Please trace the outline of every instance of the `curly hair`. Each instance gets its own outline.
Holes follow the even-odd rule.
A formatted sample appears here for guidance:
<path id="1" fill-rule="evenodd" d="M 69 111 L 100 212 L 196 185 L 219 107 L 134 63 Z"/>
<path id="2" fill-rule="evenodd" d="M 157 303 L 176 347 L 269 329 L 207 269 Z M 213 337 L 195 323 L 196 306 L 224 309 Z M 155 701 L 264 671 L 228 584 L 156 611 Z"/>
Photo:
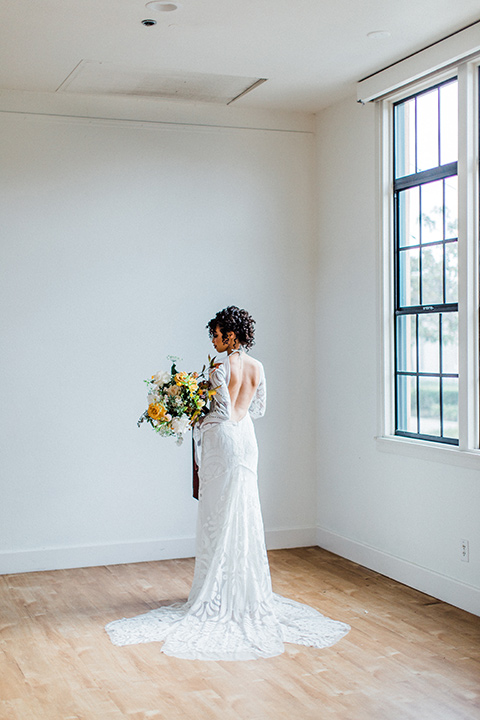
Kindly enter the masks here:
<path id="1" fill-rule="evenodd" d="M 228 334 L 233 331 L 241 345 L 247 350 L 254 345 L 255 321 L 247 311 L 234 306 L 230 306 L 218 312 L 215 317 L 210 320 L 206 327 L 208 328 L 210 338 L 214 337 L 217 326 L 222 334 L 222 338 L 226 343 Z"/>

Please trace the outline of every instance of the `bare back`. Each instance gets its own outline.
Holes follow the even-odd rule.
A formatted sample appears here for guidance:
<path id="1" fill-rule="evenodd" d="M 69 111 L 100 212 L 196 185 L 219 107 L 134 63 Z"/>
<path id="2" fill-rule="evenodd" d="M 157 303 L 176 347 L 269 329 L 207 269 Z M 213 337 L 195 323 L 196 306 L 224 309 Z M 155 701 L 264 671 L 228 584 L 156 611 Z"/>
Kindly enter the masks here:
<path id="1" fill-rule="evenodd" d="M 243 353 L 233 353 L 229 355 L 230 373 L 230 378 L 228 389 L 231 401 L 231 420 L 237 422 L 243 419 L 247 413 L 261 378 L 261 365 L 254 359 Z"/>

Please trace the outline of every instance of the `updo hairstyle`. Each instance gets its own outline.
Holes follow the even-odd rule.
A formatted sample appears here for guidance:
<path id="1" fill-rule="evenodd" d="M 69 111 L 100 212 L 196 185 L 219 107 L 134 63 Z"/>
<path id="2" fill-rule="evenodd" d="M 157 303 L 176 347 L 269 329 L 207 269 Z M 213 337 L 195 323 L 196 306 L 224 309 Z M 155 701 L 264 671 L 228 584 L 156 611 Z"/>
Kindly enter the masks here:
<path id="1" fill-rule="evenodd" d="M 254 345 L 255 321 L 247 311 L 234 306 L 230 306 L 217 313 L 215 317 L 208 322 L 207 328 L 212 339 L 218 325 L 224 342 L 228 342 L 228 333 L 233 331 L 241 345 L 247 350 Z"/>

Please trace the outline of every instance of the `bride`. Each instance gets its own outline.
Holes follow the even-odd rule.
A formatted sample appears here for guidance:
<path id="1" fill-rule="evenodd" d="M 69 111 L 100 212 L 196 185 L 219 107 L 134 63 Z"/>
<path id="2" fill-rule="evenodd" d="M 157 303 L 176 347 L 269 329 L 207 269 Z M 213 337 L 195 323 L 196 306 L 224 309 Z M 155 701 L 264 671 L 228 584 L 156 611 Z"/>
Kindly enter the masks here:
<path id="1" fill-rule="evenodd" d="M 264 531 L 257 486 L 257 444 L 252 420 L 265 414 L 266 382 L 262 364 L 245 353 L 254 343 L 254 319 L 245 311 L 231 305 L 219 313 L 206 325 L 217 353 L 226 352 L 226 359 L 210 373 L 210 385 L 216 392 L 211 410 L 195 428 L 195 448 L 199 472 L 199 496 L 196 561 L 192 587 L 187 602 L 159 608 L 137 617 L 110 622 L 106 629 L 113 643 L 119 645 L 156 641 L 163 641 L 162 652 L 180 658 L 207 660 L 244 660 L 273 657 L 284 652 L 284 641 L 321 648 L 334 644 L 350 630 L 349 626 L 323 616 L 313 608 L 273 593 L 264 538 Z"/>

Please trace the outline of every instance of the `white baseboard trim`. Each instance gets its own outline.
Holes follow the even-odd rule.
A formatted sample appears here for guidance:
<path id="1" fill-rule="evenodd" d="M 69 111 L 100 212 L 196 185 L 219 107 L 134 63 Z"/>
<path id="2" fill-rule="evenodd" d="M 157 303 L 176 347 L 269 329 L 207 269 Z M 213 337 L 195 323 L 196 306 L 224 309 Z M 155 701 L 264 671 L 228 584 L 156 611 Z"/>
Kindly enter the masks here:
<path id="1" fill-rule="evenodd" d="M 0 575 L 39 571 L 141 562 L 191 557 L 195 556 L 195 537 L 112 544 L 70 547 L 44 548 L 6 552 L 0 552 Z M 316 545 L 316 528 L 295 528 L 274 530 L 266 532 L 267 549 L 276 549 Z"/>
<path id="2" fill-rule="evenodd" d="M 26 572 L 109 565 L 189 557 L 193 557 L 195 553 L 195 538 L 178 538 L 174 539 L 86 546 L 48 548 L 0 553 L 0 574 L 12 574 Z"/>
<path id="3" fill-rule="evenodd" d="M 266 531 L 266 544 L 268 550 L 315 546 L 317 544 L 316 539 L 316 527 L 307 527 L 305 528 L 295 528 L 271 530 Z"/>
<path id="4" fill-rule="evenodd" d="M 367 545 L 347 538 L 317 526 L 316 544 L 320 547 L 343 557 L 438 599 L 476 615 L 480 615 L 480 589 L 410 562 L 399 558 Z"/>

